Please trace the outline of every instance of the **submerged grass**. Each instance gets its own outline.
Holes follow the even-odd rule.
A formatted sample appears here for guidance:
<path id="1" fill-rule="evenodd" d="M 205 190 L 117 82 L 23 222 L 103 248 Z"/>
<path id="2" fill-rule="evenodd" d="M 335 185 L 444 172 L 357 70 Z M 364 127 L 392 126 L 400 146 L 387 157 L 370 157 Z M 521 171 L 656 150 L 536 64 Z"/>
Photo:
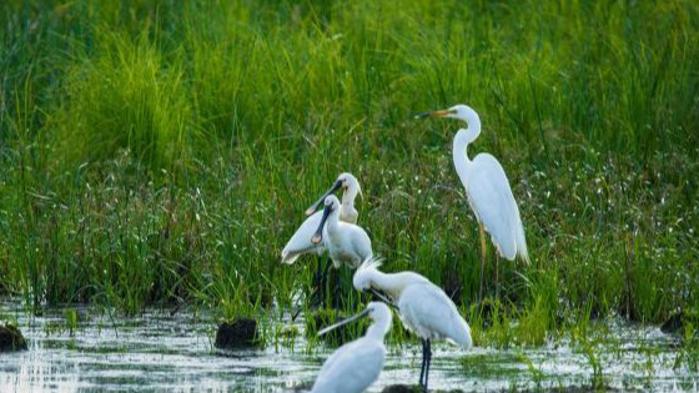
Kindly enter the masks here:
<path id="1" fill-rule="evenodd" d="M 556 329 L 613 312 L 637 321 L 660 322 L 679 309 L 696 308 L 699 271 L 697 182 L 699 75 L 698 9 L 694 2 L 680 0 L 658 3 L 525 1 L 509 4 L 478 1 L 319 2 L 240 2 L 219 1 L 107 3 L 35 1 L 2 3 L 0 16 L 0 293 L 20 293 L 37 312 L 45 304 L 92 301 L 134 314 L 147 305 L 197 302 L 212 307 L 222 318 L 253 315 L 275 303 L 286 309 L 314 274 L 315 261 L 305 259 L 292 266 L 279 265 L 279 250 L 303 218 L 301 213 L 340 172 L 351 171 L 360 179 L 366 199 L 359 201 L 360 222 L 372 235 L 376 253 L 387 257 L 386 270 L 416 270 L 442 286 L 464 308 L 480 343 L 539 345 Z M 451 165 L 449 142 L 458 124 L 450 122 L 415 122 L 410 113 L 466 101 L 480 112 L 485 129 L 473 150 L 493 152 L 504 164 L 520 206 L 534 263 L 522 266 L 500 261 L 501 297 L 494 298 L 494 257 L 490 248 L 486 273 L 491 304 L 475 304 L 481 276 L 477 229 Z"/>

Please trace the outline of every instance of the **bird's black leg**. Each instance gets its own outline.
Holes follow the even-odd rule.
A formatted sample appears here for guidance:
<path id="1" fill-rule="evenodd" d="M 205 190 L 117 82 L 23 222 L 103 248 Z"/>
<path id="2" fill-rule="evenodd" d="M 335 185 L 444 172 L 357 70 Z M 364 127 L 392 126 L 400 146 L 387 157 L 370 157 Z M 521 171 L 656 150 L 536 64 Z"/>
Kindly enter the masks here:
<path id="1" fill-rule="evenodd" d="M 317 267 L 316 271 L 314 275 L 313 286 L 311 294 L 311 305 L 318 305 L 322 304 L 322 289 L 323 285 L 322 281 L 323 271 L 323 265 L 322 267 L 323 260 L 321 256 L 318 256 L 317 261 Z"/>
<path id="2" fill-rule="evenodd" d="M 419 385 L 424 388 L 424 383 L 423 385 L 425 370 L 427 356 L 426 358 L 426 343 L 425 339 L 421 339 L 422 343 L 422 361 L 420 377 L 419 381 Z"/>
<path id="3" fill-rule="evenodd" d="M 428 390 L 428 380 L 429 372 L 431 364 L 432 357 L 431 344 L 431 340 L 427 338 L 426 343 L 426 360 L 427 358 L 426 364 L 424 382 L 424 391 L 427 392 Z"/>
<path id="4" fill-rule="evenodd" d="M 338 309 L 342 308 L 341 290 L 343 285 L 343 274 L 346 269 L 335 269 L 335 273 L 334 278 L 332 285 L 332 296 L 331 303 L 332 307 Z"/>
<path id="5" fill-rule="evenodd" d="M 328 298 L 327 300 L 328 294 L 328 278 L 330 267 L 332 264 L 332 260 L 328 257 L 325 262 L 325 265 L 323 270 L 322 279 L 321 305 L 325 307 L 328 303 Z"/>
<path id="6" fill-rule="evenodd" d="M 324 264 L 322 256 L 317 257 L 317 267 L 316 271 L 314 275 L 314 281 L 312 290 L 309 296 L 312 305 L 315 306 L 323 307 L 325 304 L 327 290 L 327 277 L 330 264 L 326 262 L 324 266 L 322 265 Z"/>

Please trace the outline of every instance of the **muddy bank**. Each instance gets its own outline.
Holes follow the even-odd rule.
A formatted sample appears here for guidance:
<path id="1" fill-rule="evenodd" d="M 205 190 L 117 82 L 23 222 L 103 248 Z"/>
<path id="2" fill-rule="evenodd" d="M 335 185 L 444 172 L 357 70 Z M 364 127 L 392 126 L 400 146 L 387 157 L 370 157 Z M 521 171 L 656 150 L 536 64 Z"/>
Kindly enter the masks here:
<path id="1" fill-rule="evenodd" d="M 233 349 L 237 348 L 250 347 L 256 345 L 257 329 L 257 321 L 250 319 L 240 318 L 242 319 L 237 319 L 230 323 L 225 322 L 219 325 L 214 344 L 216 348 L 223 349 Z"/>
<path id="2" fill-rule="evenodd" d="M 7 352 L 18 351 L 27 349 L 27 344 L 20 330 L 16 327 L 12 325 L 7 325 L 3 326 L 0 326 L 0 352 Z"/>

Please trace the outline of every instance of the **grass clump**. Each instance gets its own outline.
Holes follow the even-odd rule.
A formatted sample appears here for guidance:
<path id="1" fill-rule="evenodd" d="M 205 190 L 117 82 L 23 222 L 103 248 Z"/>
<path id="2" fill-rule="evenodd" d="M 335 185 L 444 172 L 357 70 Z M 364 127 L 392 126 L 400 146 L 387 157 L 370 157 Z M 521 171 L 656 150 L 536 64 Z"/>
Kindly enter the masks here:
<path id="1" fill-rule="evenodd" d="M 181 166 L 189 156 L 188 152 L 192 135 L 190 101 L 184 88 L 183 73 L 176 60 L 166 59 L 156 46 L 143 36 L 132 39 L 127 36 L 113 33 L 100 33 L 97 37 L 97 44 L 92 53 L 67 70 L 65 78 L 65 99 L 49 123 L 48 127 L 55 127 L 57 163 L 74 166 L 84 162 L 98 161 L 113 158 L 121 149 L 129 149 L 135 158 L 157 170 L 161 168 L 171 169 L 175 166 Z"/>

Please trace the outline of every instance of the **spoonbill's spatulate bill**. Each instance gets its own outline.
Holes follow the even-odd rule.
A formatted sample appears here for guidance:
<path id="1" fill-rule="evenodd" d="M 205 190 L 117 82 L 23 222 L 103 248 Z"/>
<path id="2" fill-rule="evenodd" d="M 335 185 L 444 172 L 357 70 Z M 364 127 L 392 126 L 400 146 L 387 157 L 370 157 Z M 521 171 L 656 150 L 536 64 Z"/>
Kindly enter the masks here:
<path id="1" fill-rule="evenodd" d="M 333 195 L 328 195 L 324 201 L 324 208 L 322 217 L 317 229 L 311 240 L 314 244 L 322 244 L 326 247 L 335 267 L 338 268 L 344 263 L 353 268 L 359 266 L 362 262 L 373 255 L 371 241 L 366 232 L 360 227 L 354 224 L 343 222 L 339 219 L 340 215 L 341 205 L 337 197 Z"/>
<path id="2" fill-rule="evenodd" d="M 390 330 L 392 321 L 392 315 L 389 309 L 383 302 L 370 302 L 365 310 L 355 316 L 322 330 L 319 334 L 323 334 L 335 328 L 365 316 L 371 317 L 373 324 L 369 327 L 363 337 L 344 345 L 339 348 L 325 361 L 313 386 L 311 393 L 325 393 L 329 392 L 344 393 L 357 393 L 365 391 L 371 384 L 375 382 L 384 366 L 386 351 L 383 340 L 385 336 Z"/>
<path id="3" fill-rule="evenodd" d="M 317 213 L 323 206 L 324 201 L 326 197 L 332 194 L 339 189 L 343 190 L 340 219 L 345 222 L 356 224 L 358 217 L 358 213 L 354 206 L 354 202 L 357 196 L 357 195 L 362 196 L 361 188 L 356 177 L 350 173 L 346 172 L 340 174 L 331 188 L 324 194 L 305 211 L 306 215 L 310 216 Z"/>
<path id="4" fill-rule="evenodd" d="M 472 340 L 469 326 L 459 313 L 455 305 L 442 289 L 432 283 L 422 275 L 412 272 L 384 273 L 379 270 L 380 264 L 379 260 L 372 258 L 365 261 L 356 271 L 353 278 L 353 285 L 359 291 L 379 290 L 388 295 L 397 308 L 402 322 L 405 327 L 422 339 L 423 351 L 421 372 L 419 382 L 427 391 L 429 370 L 431 362 L 431 340 L 436 339 L 445 339 L 460 346 L 464 349 L 472 348 Z"/>
<path id="5" fill-rule="evenodd" d="M 326 247 L 321 243 L 316 244 L 310 241 L 313 235 L 320 224 L 322 213 L 319 209 L 323 208 L 323 203 L 326 197 L 341 189 L 343 190 L 342 201 L 339 220 L 355 224 L 359 215 L 353 204 L 357 195 L 361 195 L 361 189 L 358 180 L 350 173 L 342 173 L 337 178 L 332 187 L 305 211 L 309 215 L 286 244 L 282 251 L 281 256 L 283 263 L 292 264 L 302 255 L 314 253 L 318 255 L 322 255 L 326 251 Z"/>

